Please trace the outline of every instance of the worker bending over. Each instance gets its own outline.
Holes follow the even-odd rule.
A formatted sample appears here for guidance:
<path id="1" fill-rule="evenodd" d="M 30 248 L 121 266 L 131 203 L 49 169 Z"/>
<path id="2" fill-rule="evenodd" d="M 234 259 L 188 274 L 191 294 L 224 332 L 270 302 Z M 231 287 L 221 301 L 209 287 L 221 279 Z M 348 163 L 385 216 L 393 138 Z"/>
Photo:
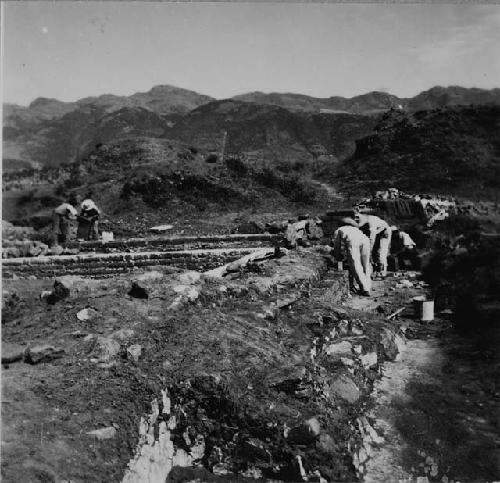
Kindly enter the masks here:
<path id="1" fill-rule="evenodd" d="M 355 290 L 355 282 L 358 284 L 360 293 L 366 296 L 370 296 L 371 284 L 370 251 L 370 242 L 368 238 L 360 229 L 355 226 L 356 222 L 351 219 L 343 219 L 344 226 L 342 226 L 335 231 L 333 238 L 333 253 L 336 259 L 341 260 L 346 260 L 348 264 L 349 274 L 349 278 L 351 289 Z"/>
<path id="2" fill-rule="evenodd" d="M 88 240 L 98 240 L 99 236 L 98 231 L 98 222 L 100 214 L 100 211 L 96 204 L 91 199 L 87 198 L 81 203 L 81 212 L 79 217 L 78 236 L 79 239 Z"/>
<path id="3" fill-rule="evenodd" d="M 371 257 L 374 264 L 375 270 L 385 277 L 387 274 L 387 260 L 390 248 L 392 230 L 388 223 L 379 217 L 374 215 L 358 214 L 355 215 L 355 219 L 360 229 L 369 236 Z"/>
<path id="4" fill-rule="evenodd" d="M 68 242 L 72 220 L 76 220 L 77 216 L 77 210 L 69 203 L 63 203 L 54 209 L 53 216 L 53 245 Z"/>

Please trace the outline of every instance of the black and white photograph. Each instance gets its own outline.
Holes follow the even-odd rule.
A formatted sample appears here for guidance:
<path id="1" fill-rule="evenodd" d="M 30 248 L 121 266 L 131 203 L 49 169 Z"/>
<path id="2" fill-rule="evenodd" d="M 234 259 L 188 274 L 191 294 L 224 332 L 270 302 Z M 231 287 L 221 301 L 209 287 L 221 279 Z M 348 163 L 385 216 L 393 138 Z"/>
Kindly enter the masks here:
<path id="1" fill-rule="evenodd" d="M 233 482 L 500 483 L 500 3 L 425 1 L 134 1 L 0 1 L 1 31 L 2 308 L 1 313 L 1 481 L 7 483 L 225 483 Z"/>

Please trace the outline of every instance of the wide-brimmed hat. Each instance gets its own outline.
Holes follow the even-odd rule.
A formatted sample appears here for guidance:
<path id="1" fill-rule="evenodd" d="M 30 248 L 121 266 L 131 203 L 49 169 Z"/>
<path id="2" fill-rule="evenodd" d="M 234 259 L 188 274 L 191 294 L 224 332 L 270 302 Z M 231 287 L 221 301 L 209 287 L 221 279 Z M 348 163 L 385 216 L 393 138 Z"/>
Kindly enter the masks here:
<path id="1" fill-rule="evenodd" d="M 89 210 L 94 209 L 97 211 L 99 211 L 97 207 L 94 202 L 90 199 L 85 199 L 81 204 L 81 208 L 84 210 Z"/>

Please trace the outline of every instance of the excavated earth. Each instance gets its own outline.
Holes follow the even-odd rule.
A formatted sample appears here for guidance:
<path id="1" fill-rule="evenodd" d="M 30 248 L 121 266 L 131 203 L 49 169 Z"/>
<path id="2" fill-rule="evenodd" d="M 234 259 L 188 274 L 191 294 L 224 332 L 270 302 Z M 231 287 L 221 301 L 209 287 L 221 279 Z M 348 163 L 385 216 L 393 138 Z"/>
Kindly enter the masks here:
<path id="1" fill-rule="evenodd" d="M 51 306 L 39 294 L 52 289 L 54 279 L 4 280 L 4 305 L 2 325 L 2 481 L 84 482 L 241 481 L 256 479 L 295 481 L 395 481 L 426 476 L 432 481 L 499 479 L 498 443 L 498 351 L 480 352 L 461 338 L 451 338 L 451 322 L 441 319 L 427 325 L 414 320 L 409 301 L 426 290 L 412 277 L 412 287 L 400 287 L 401 276 L 376 282 L 373 298 L 348 298 L 346 273 L 333 271 L 320 247 L 294 250 L 221 277 L 164 266 L 100 280 L 70 276 L 61 279 L 71 293 Z M 389 315 L 404 307 L 403 313 L 389 319 Z"/>

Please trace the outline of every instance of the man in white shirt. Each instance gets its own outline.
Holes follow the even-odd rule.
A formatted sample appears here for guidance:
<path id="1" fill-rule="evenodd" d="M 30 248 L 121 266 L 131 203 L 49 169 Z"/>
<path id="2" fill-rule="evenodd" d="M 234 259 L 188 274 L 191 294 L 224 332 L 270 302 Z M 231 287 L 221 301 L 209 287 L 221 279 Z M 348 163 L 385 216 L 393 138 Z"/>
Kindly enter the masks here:
<path id="1" fill-rule="evenodd" d="M 67 203 L 63 203 L 54 209 L 53 216 L 53 242 L 55 246 L 61 243 L 65 243 L 68 239 L 70 228 L 71 220 L 76 220 L 77 216 L 77 211 L 71 204 Z"/>
<path id="2" fill-rule="evenodd" d="M 383 276 L 386 276 L 387 272 L 387 258 L 389 254 L 392 231 L 388 223 L 379 217 L 374 215 L 356 214 L 355 219 L 358 224 L 359 228 L 369 235 L 371 256 L 377 271 Z"/>
<path id="3" fill-rule="evenodd" d="M 370 251 L 370 242 L 367 236 L 362 233 L 355 225 L 355 221 L 351 219 L 343 219 L 344 225 L 336 230 L 333 237 L 333 253 L 336 258 L 340 260 L 347 260 L 349 271 L 349 276 L 351 288 L 355 289 L 355 282 L 357 282 L 361 295 L 370 296 L 371 284 Z"/>

